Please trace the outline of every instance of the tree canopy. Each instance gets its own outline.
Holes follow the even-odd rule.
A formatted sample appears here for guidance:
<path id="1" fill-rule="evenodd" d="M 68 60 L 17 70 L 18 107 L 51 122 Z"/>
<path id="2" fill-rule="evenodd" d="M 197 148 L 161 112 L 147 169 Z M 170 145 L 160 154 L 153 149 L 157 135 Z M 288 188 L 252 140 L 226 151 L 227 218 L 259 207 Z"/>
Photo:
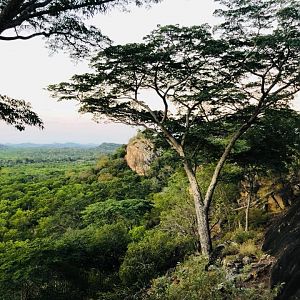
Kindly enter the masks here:
<path id="1" fill-rule="evenodd" d="M 8 0 L 10 1 L 2 0 L 0 3 L 0 40 L 4 41 L 19 40 L 24 40 L 39 36 L 45 37 L 50 47 L 55 50 L 60 48 L 66 49 L 76 56 L 81 56 L 89 53 L 91 47 L 99 47 L 107 39 L 102 35 L 100 30 L 92 26 L 88 25 L 84 22 L 99 13 L 105 14 L 113 8 L 119 8 L 124 9 L 130 4 L 142 5 L 143 4 L 149 4 L 152 2 L 159 2 L 159 0 L 96 0 L 92 1 L 82 0 L 71 1 L 59 0 L 60 1 L 52 0 Z"/>
<path id="2" fill-rule="evenodd" d="M 81 112 L 90 112 L 94 114 L 95 119 L 108 118 L 113 121 L 142 126 L 152 131 L 162 130 L 166 134 L 176 134 L 179 143 L 185 146 L 185 138 L 194 125 L 219 115 L 224 115 L 220 108 L 224 103 L 232 101 L 226 92 L 231 90 L 231 97 L 238 96 L 238 92 L 230 81 L 226 80 L 229 75 L 225 66 L 220 73 L 222 54 L 227 47 L 226 43 L 213 39 L 207 26 L 182 27 L 170 25 L 171 26 L 160 27 L 145 38 L 145 43 L 110 46 L 99 53 L 91 62 L 96 73 L 74 75 L 72 83 L 66 83 L 50 86 L 50 90 L 61 99 L 73 99 L 81 101 Z M 144 94 L 151 90 L 151 100 Z"/>
<path id="3" fill-rule="evenodd" d="M 64 0 L 0 0 L 0 41 L 27 40 L 39 36 L 44 37 L 50 49 L 54 51 L 61 49 L 69 52 L 72 57 L 82 57 L 87 55 L 94 49 L 98 49 L 110 41 L 104 36 L 98 28 L 87 25 L 86 21 L 99 13 L 104 14 L 114 8 L 125 9 L 128 5 L 133 4 L 140 5 L 158 2 L 161 0 L 97 0 L 93 1 L 85 0 L 68 1 Z M 26 125 L 32 125 L 42 128 L 42 121 L 31 109 L 30 104 L 2 95 L 0 98 L 0 119 L 14 126 L 19 130 L 24 130 Z"/>
<path id="4" fill-rule="evenodd" d="M 5 96 L 0 95 L 0 120 L 4 121 L 8 124 L 12 125 L 16 128 L 21 131 L 25 129 L 25 125 L 30 125 L 37 126 L 43 129 L 43 124 L 41 120 L 37 115 L 37 114 L 32 111 L 30 104 L 22 100 L 18 100 Z"/>

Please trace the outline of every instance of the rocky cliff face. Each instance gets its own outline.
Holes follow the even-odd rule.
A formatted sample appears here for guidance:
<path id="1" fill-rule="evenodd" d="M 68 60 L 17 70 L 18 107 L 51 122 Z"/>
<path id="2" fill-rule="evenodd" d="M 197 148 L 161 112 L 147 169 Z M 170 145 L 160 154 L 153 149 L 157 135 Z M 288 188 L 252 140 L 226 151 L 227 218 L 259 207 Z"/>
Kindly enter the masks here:
<path id="1" fill-rule="evenodd" d="M 282 213 L 285 209 L 291 205 L 293 201 L 297 198 L 297 184 L 293 184 L 292 182 L 287 182 L 280 178 L 257 177 L 254 185 L 252 189 L 252 204 L 255 203 L 256 207 L 264 207 L 265 212 L 274 213 Z M 250 183 L 246 180 L 242 180 L 240 187 L 240 196 L 239 202 L 240 206 L 245 205 L 249 196 L 250 190 Z"/>
<path id="2" fill-rule="evenodd" d="M 282 284 L 282 289 L 280 295 L 276 298 L 279 300 L 300 299 L 300 223 L 300 198 L 298 198 L 289 210 L 275 221 L 269 230 L 267 231 L 265 241 L 263 246 L 263 250 L 266 251 L 272 255 L 276 256 L 277 260 L 272 269 L 271 276 L 271 286 L 274 287 Z"/>
<path id="3" fill-rule="evenodd" d="M 150 165 L 157 155 L 152 142 L 146 138 L 137 136 L 137 137 L 132 139 L 127 145 L 126 154 L 125 158 L 129 167 L 134 171 L 140 175 L 145 176 L 149 169 L 150 169 Z"/>

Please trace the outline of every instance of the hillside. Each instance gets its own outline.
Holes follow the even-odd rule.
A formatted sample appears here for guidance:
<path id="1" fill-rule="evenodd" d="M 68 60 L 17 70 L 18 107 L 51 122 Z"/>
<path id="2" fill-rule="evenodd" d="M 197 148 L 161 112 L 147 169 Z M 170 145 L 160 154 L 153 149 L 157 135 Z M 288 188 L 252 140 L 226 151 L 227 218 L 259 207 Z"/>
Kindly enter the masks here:
<path id="1" fill-rule="evenodd" d="M 20 143 L 16 144 L 10 143 L 6 143 L 8 144 L 0 145 L 2 146 L 12 148 L 20 148 L 24 149 L 29 148 L 47 148 L 51 149 L 62 148 L 93 148 L 98 147 L 103 153 L 107 153 L 112 152 L 117 148 L 121 146 L 121 144 L 111 143 L 103 143 L 99 145 L 95 144 L 90 144 L 70 143 L 55 143 L 47 144 L 27 143 Z"/>
<path id="2" fill-rule="evenodd" d="M 138 175 L 126 165 L 124 148 L 120 148 L 112 155 L 103 155 L 94 163 L 83 151 L 81 159 L 76 162 L 65 160 L 50 161 L 46 164 L 38 162 L 26 163 L 16 161 L 14 165 L 3 168 L 0 173 L 0 219 L 1 223 L 0 258 L 0 290 L 3 299 L 17 299 L 26 292 L 30 299 L 96 299 L 138 299 L 142 300 L 159 299 L 182 300 L 185 296 L 189 299 L 273 299 L 278 290 L 276 282 L 272 291 L 269 284 L 272 267 L 276 259 L 261 249 L 266 229 L 283 209 L 273 211 L 287 187 L 278 183 L 279 178 L 275 176 L 258 178 L 260 189 L 255 191 L 257 199 L 250 208 L 249 230 L 245 232 L 245 213 L 244 202 L 247 196 L 239 183 L 243 169 L 229 164 L 224 171 L 222 179 L 216 191 L 216 205 L 210 216 L 213 227 L 212 231 L 214 250 L 211 262 L 199 254 L 192 200 L 189 194 L 188 183 L 177 160 L 167 151 L 160 151 L 160 155 L 147 162 L 149 168 L 146 175 Z M 212 170 L 207 164 L 206 169 L 198 170 L 198 180 L 206 180 Z M 270 189 L 277 200 L 267 199 L 270 207 L 265 211 L 263 194 L 270 194 Z M 289 200 L 297 201 L 297 195 Z M 272 239 L 276 241 L 277 233 Z"/>

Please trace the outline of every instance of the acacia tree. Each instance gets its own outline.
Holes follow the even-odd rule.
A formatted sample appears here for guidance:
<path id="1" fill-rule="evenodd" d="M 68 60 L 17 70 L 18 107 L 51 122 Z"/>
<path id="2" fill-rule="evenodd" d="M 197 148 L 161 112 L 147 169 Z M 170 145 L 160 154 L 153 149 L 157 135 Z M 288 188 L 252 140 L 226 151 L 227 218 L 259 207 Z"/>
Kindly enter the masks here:
<path id="1" fill-rule="evenodd" d="M 231 84 L 226 82 L 227 73 L 221 74 L 218 70 L 220 66 L 220 56 L 227 46 L 222 42 L 213 40 L 206 26 L 197 26 L 190 28 L 180 28 L 176 26 L 167 26 L 159 28 L 146 38 L 144 43 L 119 46 L 112 46 L 102 51 L 93 59 L 92 64 L 96 71 L 94 74 L 86 74 L 73 77 L 73 83 L 63 83 L 49 88 L 61 99 L 75 99 L 81 101 L 81 112 L 91 112 L 96 120 L 101 120 L 102 116 L 107 116 L 110 120 L 143 127 L 163 137 L 175 150 L 181 159 L 189 181 L 194 200 L 202 251 L 208 255 L 211 250 L 211 241 L 209 232 L 208 213 L 203 200 L 203 192 L 198 183 L 190 152 L 191 148 L 188 141 L 200 125 L 209 126 L 209 120 L 212 115 L 220 118 L 223 114 L 220 110 L 220 104 L 215 100 L 220 99 L 223 103 L 231 101 L 223 91 L 231 90 L 233 98 L 235 91 Z M 153 98 L 148 101 L 144 93 L 151 90 Z"/>
<path id="2" fill-rule="evenodd" d="M 73 57 L 81 57 L 87 55 L 93 47 L 98 50 L 100 46 L 109 41 L 101 32 L 101 31 L 93 26 L 88 26 L 85 21 L 90 18 L 99 13 L 105 13 L 113 8 L 119 8 L 123 9 L 130 4 L 142 5 L 161 1 L 159 0 L 95 0 L 91 1 L 87 0 L 0 0 L 0 41 L 27 40 L 39 36 L 46 38 L 48 46 L 54 51 L 59 49 L 68 50 Z M 42 122 L 38 116 L 31 109 L 30 104 L 20 100 L 13 99 L 7 96 L 0 96 L 0 119 L 14 126 L 19 130 L 24 130 L 24 125 L 31 125 L 43 127 Z"/>
<path id="3" fill-rule="evenodd" d="M 233 29 L 226 29 L 226 40 L 213 39 L 207 26 L 184 27 L 170 26 L 160 28 L 145 38 L 145 42 L 141 44 L 130 44 L 122 46 L 112 46 L 99 53 L 92 61 L 92 66 L 96 72 L 90 74 L 76 75 L 72 78 L 72 82 L 51 86 L 50 89 L 58 99 L 75 99 L 81 103 L 81 112 L 92 113 L 97 121 L 105 116 L 113 121 L 142 126 L 159 134 L 174 148 L 180 157 L 189 182 L 195 205 L 201 249 L 202 253 L 209 256 L 212 250 L 209 225 L 209 213 L 215 189 L 222 169 L 235 143 L 267 109 L 285 106 L 300 89 L 299 66 L 299 32 L 295 26 L 287 32 L 283 22 L 278 22 L 275 29 L 263 34 L 243 35 L 243 39 L 237 40 L 238 35 Z M 195 143 L 191 139 L 197 135 L 197 141 L 202 147 L 210 143 L 222 134 L 228 141 L 220 156 L 210 183 L 206 191 L 197 181 L 195 168 L 192 164 L 191 151 L 196 150 Z M 142 91 L 153 90 L 156 96 L 148 101 Z M 243 1 L 259 8 L 255 1 Z M 234 2 L 238 5 L 239 1 L 224 1 L 229 5 Z M 250 23 L 252 16 L 247 16 Z M 220 125 L 223 130 L 219 133 Z M 277 19 L 281 21 L 279 13 Z"/>

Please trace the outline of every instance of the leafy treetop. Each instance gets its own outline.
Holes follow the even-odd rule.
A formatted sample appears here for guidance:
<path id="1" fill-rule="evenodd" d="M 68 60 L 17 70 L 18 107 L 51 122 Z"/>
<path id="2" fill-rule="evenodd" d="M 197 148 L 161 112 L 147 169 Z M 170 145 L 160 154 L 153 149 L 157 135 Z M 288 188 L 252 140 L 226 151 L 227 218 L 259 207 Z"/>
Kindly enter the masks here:
<path id="1" fill-rule="evenodd" d="M 54 50 L 59 49 L 63 49 L 70 50 L 72 55 L 77 56 L 81 56 L 87 54 L 92 47 L 99 47 L 103 41 L 107 40 L 95 26 L 88 26 L 85 21 L 98 13 L 105 13 L 113 8 L 117 7 L 123 9 L 128 5 L 133 4 L 140 5 L 160 1 L 158 0 L 74 0 L 4 0 L 0 0 L 0 40 L 6 41 L 15 40 L 24 40 L 39 36 L 47 38 L 49 46 Z"/>
<path id="2" fill-rule="evenodd" d="M 13 99 L 7 96 L 0 95 L 0 120 L 4 121 L 8 124 L 12 125 L 16 128 L 21 131 L 25 129 L 25 125 L 31 125 L 43 128 L 43 124 L 40 118 L 31 109 L 31 105 L 22 100 Z"/>

